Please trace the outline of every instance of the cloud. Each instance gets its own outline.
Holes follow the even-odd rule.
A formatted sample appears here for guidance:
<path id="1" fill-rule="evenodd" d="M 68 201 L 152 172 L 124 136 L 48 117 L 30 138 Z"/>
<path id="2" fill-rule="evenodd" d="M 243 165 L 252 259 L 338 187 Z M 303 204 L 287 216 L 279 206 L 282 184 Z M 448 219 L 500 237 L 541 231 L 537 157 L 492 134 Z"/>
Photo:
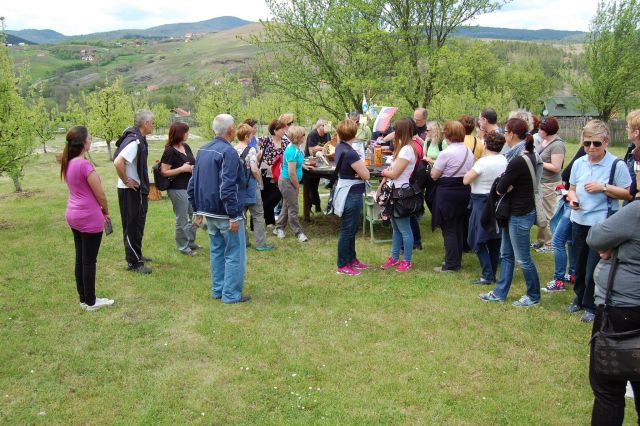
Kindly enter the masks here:
<path id="1" fill-rule="evenodd" d="M 473 24 L 484 26 L 538 30 L 536 29 L 546 29 L 588 31 L 589 23 L 592 17 L 596 13 L 598 0 L 577 0 L 537 1 L 517 0 L 503 6 L 501 10 L 480 16 L 474 20 Z"/>
<path id="2" fill-rule="evenodd" d="M 229 15 L 252 21 L 267 18 L 270 14 L 264 0 L 203 1 L 199 0 L 138 0 L 134 2 L 122 0 L 17 0 L 4 1 L 0 12 L 6 19 L 7 28 L 13 30 L 30 28 L 43 29 L 52 29 L 67 35 L 73 35 L 107 31 L 126 28 L 137 28 L 142 29 L 164 24 L 207 20 L 215 17 Z M 516 0 L 505 5 L 502 10 L 480 16 L 472 24 L 487 26 L 530 29 L 587 30 L 590 18 L 595 15 L 598 0 Z"/>

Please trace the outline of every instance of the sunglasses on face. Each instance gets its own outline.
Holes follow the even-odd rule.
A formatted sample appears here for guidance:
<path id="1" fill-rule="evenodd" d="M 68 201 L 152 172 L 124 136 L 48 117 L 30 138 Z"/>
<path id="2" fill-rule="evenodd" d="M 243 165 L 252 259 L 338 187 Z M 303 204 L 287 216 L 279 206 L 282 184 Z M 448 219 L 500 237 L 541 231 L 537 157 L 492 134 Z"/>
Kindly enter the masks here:
<path id="1" fill-rule="evenodd" d="M 291 126 L 293 123 L 293 121 L 292 121 L 288 123 L 287 122 L 287 126 Z"/>
<path id="2" fill-rule="evenodd" d="M 604 142 L 600 141 L 583 141 L 583 146 L 587 148 L 588 148 L 593 144 L 594 147 L 598 148 L 602 146 Z"/>

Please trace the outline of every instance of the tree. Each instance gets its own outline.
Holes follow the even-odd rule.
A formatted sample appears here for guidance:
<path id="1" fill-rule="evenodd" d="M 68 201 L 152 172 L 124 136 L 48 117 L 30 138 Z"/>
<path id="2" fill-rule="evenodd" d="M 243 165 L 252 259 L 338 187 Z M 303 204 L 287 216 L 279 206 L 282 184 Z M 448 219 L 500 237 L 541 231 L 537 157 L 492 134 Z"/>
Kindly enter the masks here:
<path id="1" fill-rule="evenodd" d="M 132 108 L 130 98 L 123 88 L 121 79 L 117 78 L 110 85 L 107 80 L 105 87 L 88 94 L 83 95 L 83 99 L 86 106 L 87 125 L 91 134 L 105 140 L 107 144 L 109 159 L 112 159 L 112 153 L 111 142 L 118 139 L 121 135 L 124 129 L 133 123 L 134 112 Z"/>
<path id="2" fill-rule="evenodd" d="M 535 60 L 530 59 L 516 64 L 512 64 L 502 70 L 502 77 L 504 85 L 511 92 L 512 98 L 516 103 L 518 108 L 526 109 L 530 111 L 539 111 L 542 104 L 542 98 L 551 94 L 552 85 L 547 78 L 541 65 Z"/>
<path id="3" fill-rule="evenodd" d="M 369 18 L 379 23 L 379 29 L 384 30 L 384 49 L 382 55 L 388 57 L 395 72 L 395 85 L 412 108 L 429 105 L 431 99 L 447 85 L 446 58 L 442 50 L 446 45 L 448 38 L 455 29 L 471 20 L 478 15 L 496 10 L 509 0 L 497 0 L 376 0 L 377 5 L 372 10 L 380 12 Z"/>
<path id="4" fill-rule="evenodd" d="M 635 96 L 640 91 L 640 57 L 638 53 L 640 49 L 640 7 L 637 0 L 617 0 L 607 1 L 601 0 L 596 13 L 591 22 L 584 57 L 586 75 L 573 79 L 572 84 L 575 91 L 584 102 L 589 103 L 596 107 L 601 118 L 606 121 L 610 119 L 613 113 L 626 106 L 626 100 Z"/>
<path id="5" fill-rule="evenodd" d="M 19 80 L 14 72 L 12 59 L 5 43 L 4 20 L 2 16 L 1 20 L 0 45 L 0 167 L 0 175 L 7 174 L 12 177 L 17 191 L 21 191 L 19 180 L 21 176 L 24 165 L 28 159 L 32 155 L 35 141 L 28 111 L 19 92 Z"/>
<path id="6" fill-rule="evenodd" d="M 265 86 L 281 94 L 321 107 L 337 119 L 343 117 L 345 112 L 361 109 L 363 91 L 370 97 L 384 91 L 389 82 L 384 76 L 385 70 L 380 50 L 378 22 L 370 22 L 368 17 L 374 14 L 375 3 L 361 0 L 266 0 L 273 16 L 272 20 L 263 22 L 264 30 L 260 36 L 249 38 L 250 42 L 259 48 L 261 61 L 259 69 L 263 72 L 259 77 Z"/>
<path id="7" fill-rule="evenodd" d="M 211 81 L 204 81 L 200 83 L 197 91 L 201 95 L 196 99 L 195 106 L 196 118 L 203 137 L 208 138 L 214 136 L 210 125 L 217 114 L 226 113 L 231 114 L 238 121 L 243 115 L 243 88 L 236 77 L 230 74 L 226 74 L 222 77 Z"/>
<path id="8" fill-rule="evenodd" d="M 448 84 L 446 58 L 442 51 L 451 33 L 458 27 L 476 16 L 499 8 L 506 1 L 494 0 L 266 0 L 274 19 L 263 23 L 265 28 L 262 35 L 249 40 L 259 47 L 264 61 L 263 81 L 277 91 L 322 107 L 336 118 L 340 118 L 347 111 L 360 109 L 363 92 L 370 98 L 392 91 L 400 95 L 411 108 L 428 105 L 432 98 Z"/>
<path id="9" fill-rule="evenodd" d="M 59 122 L 60 116 L 57 106 L 48 106 L 40 91 L 39 91 L 30 107 L 30 113 L 34 131 L 40 142 L 42 144 L 44 153 L 47 153 L 46 143 L 55 138 L 55 131 Z"/>

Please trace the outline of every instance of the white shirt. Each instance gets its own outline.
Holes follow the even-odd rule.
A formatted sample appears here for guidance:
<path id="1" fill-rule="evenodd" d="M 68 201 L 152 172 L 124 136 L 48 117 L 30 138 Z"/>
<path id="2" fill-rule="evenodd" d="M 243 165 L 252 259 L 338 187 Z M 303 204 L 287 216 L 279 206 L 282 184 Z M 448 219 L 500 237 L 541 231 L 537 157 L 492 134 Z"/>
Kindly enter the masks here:
<path id="1" fill-rule="evenodd" d="M 118 154 L 117 158 L 122 157 L 125 161 L 125 172 L 126 176 L 134 180 L 139 184 L 140 180 L 135 162 L 137 156 L 138 150 L 138 146 L 140 142 L 137 140 L 131 142 Z M 122 180 L 118 177 L 117 187 L 123 189 L 128 188 Z"/>
<path id="2" fill-rule="evenodd" d="M 508 163 L 507 159 L 502 155 L 493 155 L 479 158 L 472 168 L 479 176 L 471 183 L 471 192 L 475 194 L 488 194 L 495 179 L 505 171 Z"/>
<path id="3" fill-rule="evenodd" d="M 399 188 L 406 184 L 409 184 L 410 177 L 414 170 L 416 162 L 416 157 L 414 149 L 411 145 L 414 142 L 410 142 L 412 143 L 401 148 L 396 159 L 392 161 L 391 166 L 392 168 L 396 167 L 397 160 L 401 158 L 409 161 L 406 167 L 403 171 L 398 178 L 388 180 L 389 185 L 394 184 L 395 188 Z"/>

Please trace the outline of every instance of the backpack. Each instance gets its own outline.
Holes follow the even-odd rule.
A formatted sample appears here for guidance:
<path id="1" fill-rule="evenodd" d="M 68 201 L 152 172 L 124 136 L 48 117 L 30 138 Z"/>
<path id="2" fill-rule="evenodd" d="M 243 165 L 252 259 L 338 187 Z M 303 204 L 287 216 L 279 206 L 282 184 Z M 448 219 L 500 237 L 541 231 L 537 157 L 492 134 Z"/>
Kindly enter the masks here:
<path id="1" fill-rule="evenodd" d="M 251 148 L 252 147 L 249 146 L 245 147 L 240 156 L 240 160 L 244 170 L 244 174 L 245 188 L 248 188 L 251 177 L 251 172 L 250 168 L 246 167 L 245 161 L 248 154 Z"/>
<path id="2" fill-rule="evenodd" d="M 624 158 L 624 162 L 625 162 L 628 168 L 631 179 L 631 184 L 629 190 L 632 197 L 634 197 L 638 193 L 636 172 L 634 170 L 634 164 L 637 160 L 633 156 L 638 152 L 636 147 L 631 143 Z"/>
<path id="3" fill-rule="evenodd" d="M 155 184 L 157 189 L 161 191 L 164 191 L 168 189 L 172 180 L 175 178 L 173 177 L 167 177 L 162 175 L 161 170 L 161 162 L 156 160 L 156 163 L 152 166 L 152 170 Z"/>

